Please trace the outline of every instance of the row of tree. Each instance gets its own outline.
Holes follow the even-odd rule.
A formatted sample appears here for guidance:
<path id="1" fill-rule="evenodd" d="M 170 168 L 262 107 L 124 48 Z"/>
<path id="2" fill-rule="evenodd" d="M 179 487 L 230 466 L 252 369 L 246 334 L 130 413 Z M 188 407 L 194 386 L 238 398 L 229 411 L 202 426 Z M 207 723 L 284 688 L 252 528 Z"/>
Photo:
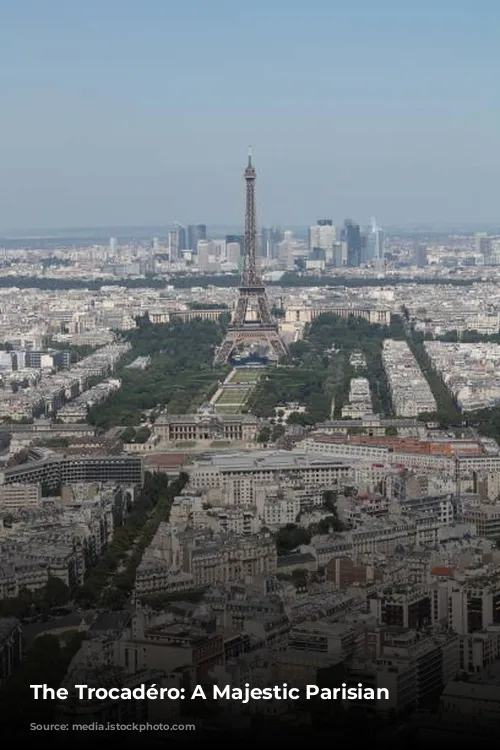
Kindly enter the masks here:
<path id="1" fill-rule="evenodd" d="M 275 538 L 278 556 L 286 556 L 302 545 L 308 545 L 314 535 L 327 534 L 331 532 L 338 532 L 344 530 L 344 524 L 339 520 L 337 505 L 337 492 L 330 490 L 326 490 L 323 494 L 323 509 L 328 511 L 329 515 L 322 519 L 318 522 L 307 527 L 301 526 L 297 524 L 288 524 L 282 528 L 276 533 Z"/>
<path id="2" fill-rule="evenodd" d="M 403 308 L 402 315 L 397 317 L 405 332 L 405 338 L 411 351 L 430 387 L 436 402 L 436 411 L 420 414 L 419 418 L 424 421 L 436 421 L 443 424 L 461 424 L 463 417 L 461 410 L 440 375 L 435 369 L 425 347 L 423 335 L 413 329 L 407 308 Z"/>
<path id="3" fill-rule="evenodd" d="M 139 424 L 145 412 L 159 406 L 168 406 L 170 413 L 186 413 L 198 406 L 227 374 L 228 367 L 213 368 L 214 348 L 221 343 L 225 330 L 224 322 L 196 319 L 185 323 L 176 321 L 165 324 L 151 324 L 148 317 L 138 319 L 138 326 L 124 335 L 133 347 L 115 374 L 122 382 L 121 389 L 113 394 L 103 403 L 91 410 L 89 417 L 92 423 L 102 428 L 118 425 L 134 427 Z M 145 370 L 130 369 L 126 366 L 138 356 L 150 356 L 152 361 Z"/>
<path id="4" fill-rule="evenodd" d="M 424 341 L 429 340 L 438 340 L 446 342 L 477 343 L 481 342 L 500 343 L 500 334 L 482 334 L 473 330 L 459 333 L 455 330 L 449 331 L 437 338 L 414 330 L 408 309 L 403 306 L 402 315 L 402 320 L 405 324 L 406 336 L 409 345 L 436 399 L 437 409 L 432 412 L 419 414 L 419 419 L 427 421 L 435 421 L 447 426 L 452 425 L 461 427 L 464 423 L 472 425 L 478 429 L 482 434 L 500 441 L 500 405 L 471 412 L 463 412 L 458 405 L 438 372 L 434 368 L 431 360 L 426 351 Z"/>
<path id="5" fill-rule="evenodd" d="M 43 588 L 33 591 L 26 588 L 22 589 L 17 597 L 0 600 L 0 617 L 15 617 L 20 619 L 24 619 L 41 615 L 48 615 L 52 609 L 66 605 L 71 600 L 71 592 L 69 588 L 60 578 L 49 576 L 46 584 Z"/>
<path id="6" fill-rule="evenodd" d="M 126 278 L 113 280 L 96 278 L 92 280 L 56 278 L 47 276 L 8 276 L 0 277 L 0 288 L 9 288 L 13 286 L 23 289 L 44 289 L 52 291 L 75 289 L 87 289 L 98 292 L 103 286 L 117 286 L 133 289 L 151 288 L 156 289 L 164 289 L 169 285 L 179 288 L 189 289 L 195 287 L 206 288 L 210 286 L 229 288 L 240 285 L 241 278 L 239 274 L 179 274 L 169 279 L 148 274 L 143 278 Z M 339 287 L 356 288 L 373 286 L 373 279 L 368 278 L 322 275 L 324 276 L 308 275 L 291 271 L 285 273 L 279 280 L 269 282 L 269 286 L 292 287 Z M 428 286 L 447 285 L 463 287 L 472 285 L 475 280 L 456 278 L 451 275 L 447 279 L 418 277 L 413 278 L 391 277 L 376 280 L 379 286 L 393 287 L 403 284 L 416 284 Z"/>
<path id="7" fill-rule="evenodd" d="M 136 570 L 142 558 L 144 552 L 151 542 L 161 521 L 168 520 L 173 499 L 181 492 L 189 479 L 184 472 L 171 482 L 165 474 L 146 472 L 144 485 L 123 527 L 119 528 L 104 555 L 88 572 L 83 585 L 75 591 L 75 600 L 87 607 L 98 606 L 118 610 L 124 606 L 134 587 Z"/>
<path id="8" fill-rule="evenodd" d="M 45 587 L 35 591 L 24 589 L 14 598 L 0 600 L 0 617 L 13 616 L 23 619 L 48 614 L 56 607 L 62 607 L 72 600 L 85 607 L 103 606 L 119 610 L 131 593 L 135 580 L 135 572 L 144 551 L 151 541 L 161 521 L 168 519 L 173 498 L 180 493 L 188 480 L 187 474 L 181 473 L 175 481 L 170 481 L 165 474 L 146 472 L 144 485 L 138 497 L 131 507 L 123 525 L 116 528 L 112 539 L 104 553 L 94 564 L 90 560 L 84 583 L 73 591 L 59 578 L 50 576 Z"/>
<path id="9" fill-rule="evenodd" d="M 328 419 L 332 413 L 332 403 L 335 404 L 334 416 L 338 417 L 348 397 L 351 378 L 356 375 L 367 377 L 370 383 L 375 409 L 378 413 L 392 414 L 392 407 L 389 390 L 382 362 L 382 346 L 385 338 L 404 338 L 404 328 L 396 317 L 388 327 L 371 324 L 361 317 L 351 316 L 346 318 L 327 313 L 317 317 L 308 327 L 304 339 L 290 346 L 291 365 L 277 368 L 270 368 L 251 394 L 247 406 L 250 411 L 260 417 L 269 418 L 274 417 L 276 407 L 292 402 L 298 402 L 306 406 L 305 414 L 292 414 L 289 422 L 306 425 L 311 425 Z M 362 372 L 355 372 L 350 363 L 350 356 L 354 350 L 362 350 L 368 365 Z"/>

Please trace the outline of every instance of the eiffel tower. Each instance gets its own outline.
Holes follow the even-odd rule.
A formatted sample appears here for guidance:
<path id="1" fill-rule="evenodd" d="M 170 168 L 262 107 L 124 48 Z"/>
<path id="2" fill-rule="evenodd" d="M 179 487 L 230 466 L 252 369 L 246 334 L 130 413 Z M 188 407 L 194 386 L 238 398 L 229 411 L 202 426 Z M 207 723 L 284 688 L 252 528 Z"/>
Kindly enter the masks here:
<path id="1" fill-rule="evenodd" d="M 287 356 L 287 349 L 279 334 L 279 327 L 272 317 L 266 290 L 257 266 L 257 238 L 255 196 L 255 186 L 256 172 L 252 164 L 252 155 L 249 151 L 248 162 L 244 175 L 246 186 L 246 200 L 244 254 L 244 265 L 237 306 L 225 338 L 215 355 L 214 364 L 220 364 L 228 361 L 234 353 L 249 344 L 259 344 L 267 346 L 268 350 L 279 360 Z M 253 313 L 249 318 L 249 312 Z"/>

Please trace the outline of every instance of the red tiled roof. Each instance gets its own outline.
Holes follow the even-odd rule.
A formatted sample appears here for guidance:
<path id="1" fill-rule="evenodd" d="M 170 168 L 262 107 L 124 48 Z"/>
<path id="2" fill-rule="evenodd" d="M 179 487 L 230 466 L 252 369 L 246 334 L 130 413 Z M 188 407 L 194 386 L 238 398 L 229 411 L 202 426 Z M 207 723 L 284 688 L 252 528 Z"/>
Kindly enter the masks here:
<path id="1" fill-rule="evenodd" d="M 436 567 L 431 570 L 431 575 L 440 576 L 449 576 L 453 575 L 453 568 L 449 567 Z"/>

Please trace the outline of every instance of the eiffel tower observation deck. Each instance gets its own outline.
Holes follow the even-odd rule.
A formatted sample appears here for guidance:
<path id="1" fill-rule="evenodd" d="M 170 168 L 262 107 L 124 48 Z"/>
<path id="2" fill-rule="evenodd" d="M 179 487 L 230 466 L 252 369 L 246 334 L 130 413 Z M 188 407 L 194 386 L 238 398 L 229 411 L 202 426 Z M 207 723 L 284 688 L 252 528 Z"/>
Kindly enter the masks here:
<path id="1" fill-rule="evenodd" d="M 256 172 L 253 166 L 251 153 L 249 153 L 248 162 L 244 175 L 246 187 L 246 199 L 244 253 L 244 266 L 236 309 L 222 345 L 216 350 L 214 365 L 226 362 L 246 347 L 257 345 L 265 347 L 273 358 L 280 360 L 287 356 L 287 349 L 279 333 L 278 325 L 272 316 L 264 284 L 258 267 L 257 254 L 257 235 L 255 197 L 255 188 Z"/>

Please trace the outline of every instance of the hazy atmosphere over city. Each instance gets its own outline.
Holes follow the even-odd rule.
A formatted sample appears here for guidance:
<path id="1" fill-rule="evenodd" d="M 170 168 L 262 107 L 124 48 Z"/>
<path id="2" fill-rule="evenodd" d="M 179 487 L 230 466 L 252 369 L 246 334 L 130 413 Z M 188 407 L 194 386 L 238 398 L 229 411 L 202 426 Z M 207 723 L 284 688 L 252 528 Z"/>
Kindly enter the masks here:
<path id="1" fill-rule="evenodd" d="M 250 143 L 260 166 L 260 220 L 267 224 L 308 225 L 313 214 L 330 215 L 340 221 L 345 215 L 376 216 L 383 225 L 493 221 L 497 219 L 499 105 L 498 100 L 500 7 L 489 0 L 421 0 L 412 4 L 395 0 L 310 0 L 255 0 L 251 3 L 222 0 L 90 0 L 69 5 L 62 0 L 18 0 L 2 7 L 2 116 L 0 124 L 0 230 L 74 226 L 159 225 L 177 220 L 193 224 L 202 213 L 211 224 L 231 225 L 240 223 L 240 197 L 232 179 Z"/>

